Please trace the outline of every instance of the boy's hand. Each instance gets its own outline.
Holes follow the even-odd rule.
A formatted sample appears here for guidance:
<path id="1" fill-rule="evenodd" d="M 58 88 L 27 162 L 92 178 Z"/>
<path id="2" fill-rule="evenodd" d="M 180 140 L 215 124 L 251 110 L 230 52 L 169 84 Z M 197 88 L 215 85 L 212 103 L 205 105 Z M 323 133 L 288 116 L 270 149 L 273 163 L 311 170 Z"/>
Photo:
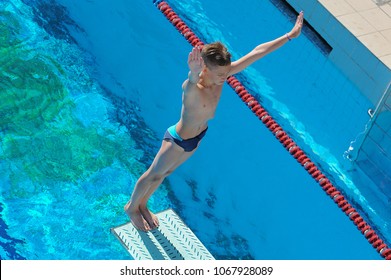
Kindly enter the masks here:
<path id="1" fill-rule="evenodd" d="M 304 15 L 303 11 L 301 11 L 298 16 L 295 24 L 291 31 L 288 34 L 289 37 L 291 38 L 295 38 L 299 36 L 301 32 L 301 30 L 303 26 L 303 19 Z"/>
<path id="2" fill-rule="evenodd" d="M 201 72 L 204 66 L 204 62 L 201 56 L 201 49 L 198 47 L 194 47 L 190 53 L 189 52 L 188 60 L 188 64 L 189 68 L 192 73 L 197 74 Z"/>

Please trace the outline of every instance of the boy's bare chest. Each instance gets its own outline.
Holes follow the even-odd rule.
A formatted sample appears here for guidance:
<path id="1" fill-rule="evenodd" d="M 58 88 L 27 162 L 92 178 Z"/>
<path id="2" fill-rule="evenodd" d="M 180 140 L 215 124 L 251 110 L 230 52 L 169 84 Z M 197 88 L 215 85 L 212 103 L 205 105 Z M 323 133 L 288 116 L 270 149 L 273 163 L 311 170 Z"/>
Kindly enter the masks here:
<path id="1" fill-rule="evenodd" d="M 200 105 L 204 106 L 202 107 L 205 108 L 214 108 L 216 107 L 221 95 L 221 91 L 204 91 L 200 93 Z"/>
<path id="2" fill-rule="evenodd" d="M 192 118 L 203 119 L 209 119 L 213 118 L 221 95 L 221 86 L 213 89 L 199 88 L 197 91 L 189 92 L 188 95 L 184 96 L 184 112 L 187 116 L 191 116 Z"/>
<path id="3" fill-rule="evenodd" d="M 201 107 L 200 110 L 201 111 L 207 116 L 211 118 L 213 117 L 221 95 L 221 90 L 217 90 L 213 91 L 204 91 L 200 93 L 199 106 Z"/>

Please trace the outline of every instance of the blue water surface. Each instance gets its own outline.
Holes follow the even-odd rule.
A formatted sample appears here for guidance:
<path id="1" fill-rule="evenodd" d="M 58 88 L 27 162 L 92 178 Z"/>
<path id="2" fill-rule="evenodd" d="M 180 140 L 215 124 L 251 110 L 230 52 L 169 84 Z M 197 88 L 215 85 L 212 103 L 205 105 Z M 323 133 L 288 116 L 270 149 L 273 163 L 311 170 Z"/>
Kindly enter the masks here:
<path id="1" fill-rule="evenodd" d="M 191 47 L 149 1 L 85 1 L 69 0 L 1 1 L 1 27 L 12 31 L 2 38 L 1 50 L 12 63 L 2 65 L 0 88 L 7 100 L 0 109 L 1 115 L 12 116 L 1 124 L 0 170 L 2 175 L 1 192 L 0 259 L 128 259 L 127 253 L 110 233 L 109 228 L 129 221 L 122 210 L 137 179 L 152 161 L 166 128 L 178 120 L 181 107 L 181 85 L 188 73 L 186 61 Z M 225 86 L 215 119 L 209 124 L 210 129 L 197 153 L 166 180 L 148 203 L 154 212 L 171 207 L 177 212 L 217 259 L 381 259 L 378 254 L 344 214 L 241 101 L 229 87 Z M 368 116 L 361 110 L 370 104 L 327 58 L 326 54 L 304 35 L 259 62 L 238 77 L 303 148 L 341 188 L 385 237 L 390 220 L 380 206 L 375 207 L 366 198 L 365 189 L 358 188 L 349 175 L 350 165 L 341 157 L 347 146 L 366 123 Z M 169 2 L 205 42 L 221 40 L 228 46 L 235 59 L 246 53 L 258 44 L 284 34 L 292 27 L 292 18 L 280 10 L 273 1 L 224 1 L 224 10 L 218 1 L 173 1 Z M 240 10 L 245 16 L 226 16 Z"/>

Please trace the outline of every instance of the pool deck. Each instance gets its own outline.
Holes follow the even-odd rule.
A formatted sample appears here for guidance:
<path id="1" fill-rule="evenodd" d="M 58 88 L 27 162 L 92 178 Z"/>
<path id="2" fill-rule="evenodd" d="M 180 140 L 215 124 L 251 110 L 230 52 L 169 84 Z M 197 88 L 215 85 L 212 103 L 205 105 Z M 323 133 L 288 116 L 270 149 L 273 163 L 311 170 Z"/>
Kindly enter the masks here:
<path id="1" fill-rule="evenodd" d="M 333 15 L 365 46 L 391 70 L 391 0 L 319 0 L 320 3 Z"/>

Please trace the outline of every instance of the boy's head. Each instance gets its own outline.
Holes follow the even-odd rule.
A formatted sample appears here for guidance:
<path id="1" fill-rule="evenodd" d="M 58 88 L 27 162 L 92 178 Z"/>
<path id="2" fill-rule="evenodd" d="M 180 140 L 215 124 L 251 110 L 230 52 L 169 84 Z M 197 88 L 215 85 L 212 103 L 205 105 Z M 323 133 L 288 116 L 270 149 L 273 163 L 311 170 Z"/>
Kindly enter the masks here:
<path id="1" fill-rule="evenodd" d="M 202 47 L 201 56 L 207 68 L 212 69 L 217 66 L 227 66 L 231 64 L 231 55 L 228 51 L 226 47 L 220 42 L 216 42 L 214 43 L 208 44 Z"/>
<path id="2" fill-rule="evenodd" d="M 230 70 L 231 64 L 231 55 L 223 44 L 219 42 L 208 44 L 202 47 L 201 56 L 203 60 L 206 67 L 204 67 L 203 71 L 208 77 L 212 82 L 219 85 L 224 83 L 227 77 Z"/>

